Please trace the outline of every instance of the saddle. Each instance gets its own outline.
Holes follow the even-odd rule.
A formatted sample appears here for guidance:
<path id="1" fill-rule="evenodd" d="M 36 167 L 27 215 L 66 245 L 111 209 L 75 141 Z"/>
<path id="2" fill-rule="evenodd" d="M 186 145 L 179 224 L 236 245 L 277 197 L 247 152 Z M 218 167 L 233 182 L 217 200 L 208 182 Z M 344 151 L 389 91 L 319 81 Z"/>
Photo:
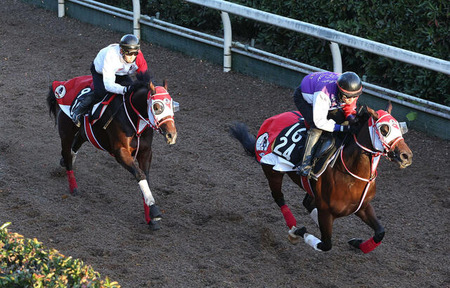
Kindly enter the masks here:
<path id="1" fill-rule="evenodd" d="M 272 153 L 290 162 L 295 167 L 296 167 L 295 163 L 300 163 L 303 157 L 307 134 L 307 130 L 303 118 L 300 121 L 285 128 L 279 133 L 273 144 L 273 148 Z M 340 147 L 343 142 L 343 138 L 329 132 L 323 132 L 317 144 L 318 145 L 315 153 L 313 156 L 311 177 L 315 180 L 324 172 L 328 165 L 333 165 L 337 155 L 338 147 Z"/>
<path id="2" fill-rule="evenodd" d="M 90 97 L 93 92 L 93 85 L 92 76 L 88 75 L 84 76 L 79 76 L 66 81 L 54 81 L 52 84 L 52 88 L 58 103 L 61 109 L 67 116 L 71 117 L 71 112 L 73 108 L 83 101 L 86 97 Z M 94 104 L 89 113 L 89 121 L 92 125 L 100 119 L 107 107 L 115 97 L 116 94 L 107 93 L 107 95 L 99 102 Z"/>
<path id="3" fill-rule="evenodd" d="M 312 171 L 310 175 L 312 179 L 317 180 L 329 165 L 330 165 L 332 168 L 337 158 L 338 153 L 342 148 L 343 138 L 336 136 L 332 133 L 322 133 L 322 134 L 317 144 L 318 146 L 316 152 L 313 156 Z"/>

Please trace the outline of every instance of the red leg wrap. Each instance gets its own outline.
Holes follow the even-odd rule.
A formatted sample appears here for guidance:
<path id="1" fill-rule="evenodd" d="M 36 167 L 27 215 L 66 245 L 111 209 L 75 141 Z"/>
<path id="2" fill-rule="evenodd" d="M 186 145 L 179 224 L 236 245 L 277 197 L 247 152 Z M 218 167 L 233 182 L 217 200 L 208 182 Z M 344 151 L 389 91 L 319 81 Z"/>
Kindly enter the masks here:
<path id="1" fill-rule="evenodd" d="M 281 211 L 283 215 L 286 222 L 286 224 L 290 230 L 293 226 L 296 226 L 296 220 L 292 213 L 287 205 L 283 205 L 281 208 Z"/>
<path id="2" fill-rule="evenodd" d="M 145 199 L 143 198 L 144 203 L 144 207 L 145 219 L 147 223 L 148 224 L 149 224 L 151 220 L 150 215 L 150 210 L 149 206 L 145 203 Z"/>
<path id="3" fill-rule="evenodd" d="M 367 253 L 371 252 L 372 251 L 381 244 L 381 240 L 379 243 L 375 243 L 375 242 L 372 237 L 366 241 L 362 243 L 361 243 L 359 247 L 362 252 Z"/>
<path id="4" fill-rule="evenodd" d="M 73 193 L 74 189 L 76 189 L 78 188 L 74 174 L 74 171 L 72 170 L 68 171 L 66 171 L 67 176 L 69 184 L 70 193 Z"/>

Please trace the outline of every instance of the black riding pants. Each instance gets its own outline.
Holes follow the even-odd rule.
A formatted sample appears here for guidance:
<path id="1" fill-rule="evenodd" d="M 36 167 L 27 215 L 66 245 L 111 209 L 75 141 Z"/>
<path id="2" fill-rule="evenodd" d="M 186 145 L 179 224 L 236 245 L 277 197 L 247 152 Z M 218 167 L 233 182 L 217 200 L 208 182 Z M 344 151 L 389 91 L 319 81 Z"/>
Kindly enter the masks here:
<path id="1" fill-rule="evenodd" d="M 295 91 L 293 96 L 295 105 L 302 115 L 304 119 L 304 121 L 310 125 L 311 129 L 315 127 L 313 120 L 313 109 L 312 105 L 307 102 L 303 97 L 302 93 L 301 92 L 300 85 Z"/>

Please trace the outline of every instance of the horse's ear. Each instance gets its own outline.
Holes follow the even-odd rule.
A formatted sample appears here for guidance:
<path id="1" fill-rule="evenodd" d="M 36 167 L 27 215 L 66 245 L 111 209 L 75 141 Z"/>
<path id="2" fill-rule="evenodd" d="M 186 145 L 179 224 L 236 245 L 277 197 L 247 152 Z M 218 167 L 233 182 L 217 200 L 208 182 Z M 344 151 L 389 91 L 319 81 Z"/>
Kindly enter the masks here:
<path id="1" fill-rule="evenodd" d="M 165 78 L 163 81 L 163 86 L 165 89 L 166 90 L 167 90 L 168 84 L 168 82 Z"/>
<path id="2" fill-rule="evenodd" d="M 385 111 L 386 111 L 390 114 L 391 114 L 392 108 L 392 104 L 390 100 L 389 100 Z"/>
<path id="3" fill-rule="evenodd" d="M 154 82 L 149 82 L 149 90 L 150 90 L 153 92 L 151 93 L 155 93 L 155 87 L 153 83 Z"/>
<path id="4" fill-rule="evenodd" d="M 374 119 L 374 120 L 378 120 L 378 116 L 379 117 L 377 112 L 371 108 L 370 107 L 366 107 L 367 111 Z"/>

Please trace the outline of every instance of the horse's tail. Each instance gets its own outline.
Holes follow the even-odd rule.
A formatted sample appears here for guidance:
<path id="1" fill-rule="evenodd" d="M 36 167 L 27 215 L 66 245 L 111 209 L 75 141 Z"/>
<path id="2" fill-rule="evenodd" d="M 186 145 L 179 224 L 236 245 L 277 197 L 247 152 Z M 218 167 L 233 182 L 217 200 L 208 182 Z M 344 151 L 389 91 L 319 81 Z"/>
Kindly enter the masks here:
<path id="1" fill-rule="evenodd" d="M 249 156 L 256 156 L 255 149 L 256 137 L 253 135 L 249 133 L 248 128 L 245 123 L 239 122 L 235 122 L 230 126 L 229 131 L 230 135 L 241 143 L 244 148 L 246 152 Z"/>
<path id="2" fill-rule="evenodd" d="M 56 110 L 57 104 L 55 96 L 51 85 L 50 84 L 49 91 L 47 98 L 47 104 L 49 108 L 49 115 L 51 115 L 52 113 L 55 118 L 55 124 L 56 122 Z"/>

